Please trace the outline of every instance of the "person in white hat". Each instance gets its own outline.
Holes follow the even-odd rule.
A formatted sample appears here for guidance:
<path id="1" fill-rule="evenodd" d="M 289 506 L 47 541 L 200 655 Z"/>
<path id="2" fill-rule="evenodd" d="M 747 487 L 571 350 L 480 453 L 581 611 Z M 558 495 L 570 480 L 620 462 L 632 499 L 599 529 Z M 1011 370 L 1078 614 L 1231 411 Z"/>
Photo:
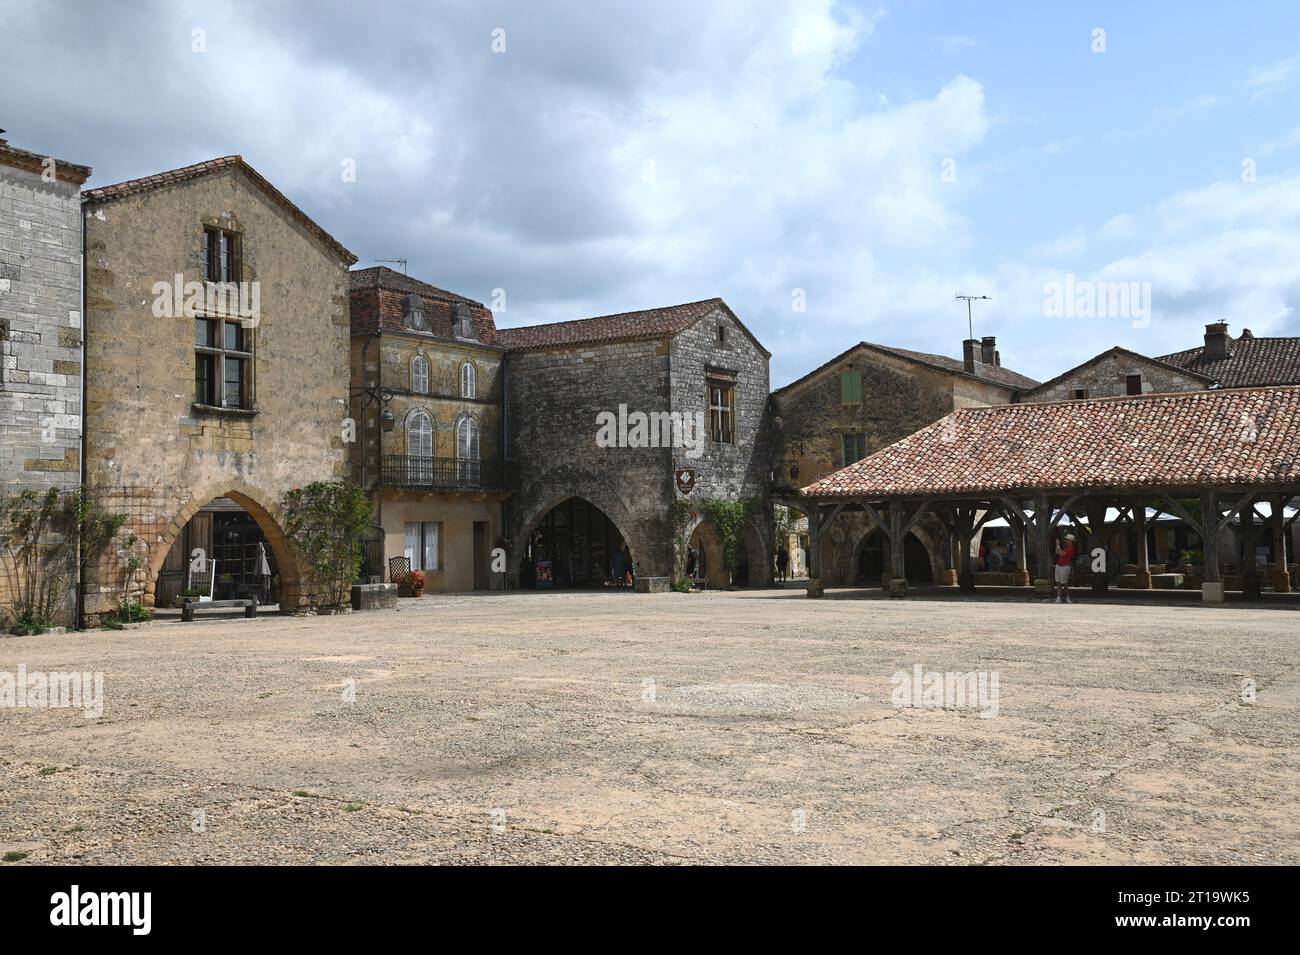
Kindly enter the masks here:
<path id="1" fill-rule="evenodd" d="M 1064 536 L 1064 541 L 1058 540 L 1056 544 L 1055 572 L 1055 603 L 1071 603 L 1069 592 L 1069 587 L 1073 563 L 1076 554 L 1075 535 L 1067 532 Z"/>

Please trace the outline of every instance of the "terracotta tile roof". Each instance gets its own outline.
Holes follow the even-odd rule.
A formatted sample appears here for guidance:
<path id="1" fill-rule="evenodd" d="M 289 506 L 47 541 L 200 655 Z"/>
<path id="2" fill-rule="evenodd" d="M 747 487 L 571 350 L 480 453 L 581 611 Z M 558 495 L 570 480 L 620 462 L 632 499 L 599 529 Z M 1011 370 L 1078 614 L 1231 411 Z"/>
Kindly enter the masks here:
<path id="1" fill-rule="evenodd" d="M 719 309 L 725 310 L 766 356 L 771 356 L 720 297 L 696 302 L 541 325 L 498 329 L 498 341 L 514 351 L 524 351 L 592 344 L 658 339 L 673 336 L 692 326 L 695 322 Z"/>
<path id="2" fill-rule="evenodd" d="M 1073 367 L 1024 393 L 1021 400 L 1030 401 L 1034 400 L 1034 396 L 1054 386 L 1079 372 L 1113 356 L 1122 356 L 1127 359 L 1159 367 L 1198 379 L 1208 386 L 1216 383 L 1214 378 L 1197 371 L 1171 363 L 1163 359 L 1152 358 L 1119 346 L 1115 346 Z"/>
<path id="3" fill-rule="evenodd" d="M 238 155 L 231 155 L 144 177 L 82 191 L 83 198 L 88 202 L 95 203 L 136 195 L 183 182 L 226 169 L 235 169 L 243 172 L 248 178 L 309 231 L 342 257 L 350 267 L 358 259 Z"/>
<path id="4" fill-rule="evenodd" d="M 1258 389 L 1226 389 L 1078 401 L 1020 404 L 958 410 L 908 437 L 804 488 L 811 497 L 985 495 L 1019 491 L 1062 491 L 1102 488 L 1241 486 L 1284 483 L 1300 488 L 1300 386 Z"/>
<path id="5" fill-rule="evenodd" d="M 1221 387 L 1228 388 L 1288 384 L 1300 384 L 1300 337 L 1256 337 L 1244 335 L 1229 340 L 1229 357 L 1222 359 L 1206 358 L 1204 346 L 1162 356 L 1160 360 L 1190 371 L 1212 377 Z"/>
<path id="6" fill-rule="evenodd" d="M 1011 391 L 1025 390 L 1038 386 L 1037 381 L 998 365 L 979 365 L 978 373 L 973 375 L 965 371 L 963 360 L 863 341 L 852 346 L 798 379 L 776 390 L 774 394 L 780 396 L 815 378 L 828 368 L 849 357 L 851 353 L 861 348 L 869 349 L 942 371 L 980 380 Z"/>
<path id="7" fill-rule="evenodd" d="M 478 341 L 491 345 L 499 344 L 493 316 L 490 310 L 480 302 L 434 286 L 383 266 L 352 270 L 349 274 L 354 334 L 375 331 L 376 321 L 386 330 L 413 332 L 404 325 L 406 295 L 418 293 L 424 302 L 429 333 L 437 337 L 452 338 L 454 315 L 452 306 L 456 304 L 468 305 Z"/>
<path id="8" fill-rule="evenodd" d="M 92 172 L 91 167 L 72 163 L 9 145 L 8 140 L 0 139 L 0 165 L 8 165 L 39 174 L 45 172 L 47 159 L 53 159 L 53 168 L 56 179 L 78 186 L 85 182 Z"/>

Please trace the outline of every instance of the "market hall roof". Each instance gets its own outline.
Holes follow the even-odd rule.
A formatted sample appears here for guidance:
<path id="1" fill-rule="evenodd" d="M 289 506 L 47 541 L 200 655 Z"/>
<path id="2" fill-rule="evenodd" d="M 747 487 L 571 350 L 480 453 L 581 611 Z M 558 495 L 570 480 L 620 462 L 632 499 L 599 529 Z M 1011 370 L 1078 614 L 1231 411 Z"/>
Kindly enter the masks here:
<path id="1" fill-rule="evenodd" d="M 803 494 L 815 499 L 970 496 L 997 496 L 1010 493 L 1113 489 L 1300 486 L 1300 386 L 1247 389 L 1229 389 L 961 409 L 899 441 L 806 487 Z"/>
<path id="2" fill-rule="evenodd" d="M 723 310 L 769 359 L 770 354 L 722 299 L 714 298 L 676 305 L 539 325 L 497 329 L 497 341 L 513 351 L 523 351 L 593 344 L 659 339 L 676 335 L 717 310 Z"/>

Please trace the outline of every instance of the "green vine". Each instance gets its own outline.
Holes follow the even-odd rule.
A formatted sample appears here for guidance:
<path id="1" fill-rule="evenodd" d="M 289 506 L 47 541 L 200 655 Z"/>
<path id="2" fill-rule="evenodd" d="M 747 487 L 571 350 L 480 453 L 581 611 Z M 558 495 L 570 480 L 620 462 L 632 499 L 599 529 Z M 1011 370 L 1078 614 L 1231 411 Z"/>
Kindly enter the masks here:
<path id="1" fill-rule="evenodd" d="M 745 521 L 758 512 L 759 502 L 757 498 L 748 498 L 732 500 L 714 498 L 701 501 L 700 506 L 704 517 L 711 522 L 718 536 L 724 560 L 730 575 L 734 578 L 739 566 L 740 548 L 742 544 L 742 529 Z"/>

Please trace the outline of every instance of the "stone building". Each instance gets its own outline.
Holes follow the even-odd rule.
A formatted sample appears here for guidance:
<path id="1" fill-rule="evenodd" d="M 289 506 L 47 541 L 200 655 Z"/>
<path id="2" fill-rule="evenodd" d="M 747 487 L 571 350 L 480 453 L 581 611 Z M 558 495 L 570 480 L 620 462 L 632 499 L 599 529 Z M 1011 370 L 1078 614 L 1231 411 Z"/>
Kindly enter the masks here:
<path id="1" fill-rule="evenodd" d="M 1019 400 L 1027 402 L 1069 400 L 1202 390 L 1215 386 L 1215 378 L 1160 359 L 1153 359 L 1120 347 L 1116 346 L 1021 394 Z"/>
<path id="2" fill-rule="evenodd" d="M 252 592 L 292 610 L 304 599 L 304 583 L 283 535 L 279 504 L 287 491 L 315 480 L 337 479 L 347 473 L 343 426 L 348 411 L 348 270 L 356 258 L 237 155 L 84 192 L 86 377 L 85 453 L 87 486 L 106 508 L 129 514 L 129 525 L 147 547 L 145 602 L 164 602 L 187 586 L 225 596 Z M 91 579 L 86 604 L 90 615 L 110 609 L 113 598 L 104 579 Z M 207 580 L 192 580 L 190 557 L 196 548 L 215 564 Z"/>
<path id="3" fill-rule="evenodd" d="M 90 168 L 21 149 L 0 138 L 0 495 L 53 488 L 72 490 L 81 482 L 80 459 L 82 375 L 81 235 L 79 188 L 90 174 Z M 0 608 L 11 605 L 7 574 L 0 573 Z"/>
<path id="4" fill-rule="evenodd" d="M 405 558 L 407 568 L 423 571 L 430 591 L 465 591 L 503 588 L 506 575 L 491 572 L 490 553 L 502 543 L 504 508 L 509 495 L 502 450 L 503 347 L 497 343 L 493 315 L 484 305 L 385 268 L 375 267 L 351 272 L 351 345 L 352 418 L 359 424 L 353 464 L 354 478 L 375 495 L 380 565 L 368 568 L 372 574 L 392 577 L 390 561 Z"/>
<path id="5" fill-rule="evenodd" d="M 596 584 L 620 576 L 625 559 L 630 559 L 642 589 L 664 586 L 675 570 L 683 574 L 674 543 L 678 534 L 692 545 L 696 575 L 722 586 L 730 582 L 718 530 L 705 516 L 704 500 L 751 501 L 752 506 L 741 530 L 736 582 L 762 585 L 771 579 L 767 495 L 771 458 L 766 407 L 769 391 L 769 354 L 721 298 L 680 305 L 545 325 L 498 330 L 497 341 L 506 347 L 506 456 L 523 478 L 510 507 L 508 570 L 512 583 L 528 586 Z M 673 516 L 677 499 L 685 500 L 688 517 L 680 524 Z"/>
<path id="6" fill-rule="evenodd" d="M 963 359 L 861 342 L 772 394 L 778 499 L 797 508 L 798 489 L 870 455 L 958 409 L 1011 403 L 1023 392 L 1035 387 L 1037 382 L 1002 366 L 994 336 L 963 341 Z M 888 551 L 871 519 L 862 513 L 843 515 L 831 525 L 821 542 L 821 579 L 825 585 L 873 584 L 889 579 Z M 955 557 L 941 525 L 931 518 L 920 522 L 906 538 L 907 577 L 914 582 L 953 582 Z"/>

